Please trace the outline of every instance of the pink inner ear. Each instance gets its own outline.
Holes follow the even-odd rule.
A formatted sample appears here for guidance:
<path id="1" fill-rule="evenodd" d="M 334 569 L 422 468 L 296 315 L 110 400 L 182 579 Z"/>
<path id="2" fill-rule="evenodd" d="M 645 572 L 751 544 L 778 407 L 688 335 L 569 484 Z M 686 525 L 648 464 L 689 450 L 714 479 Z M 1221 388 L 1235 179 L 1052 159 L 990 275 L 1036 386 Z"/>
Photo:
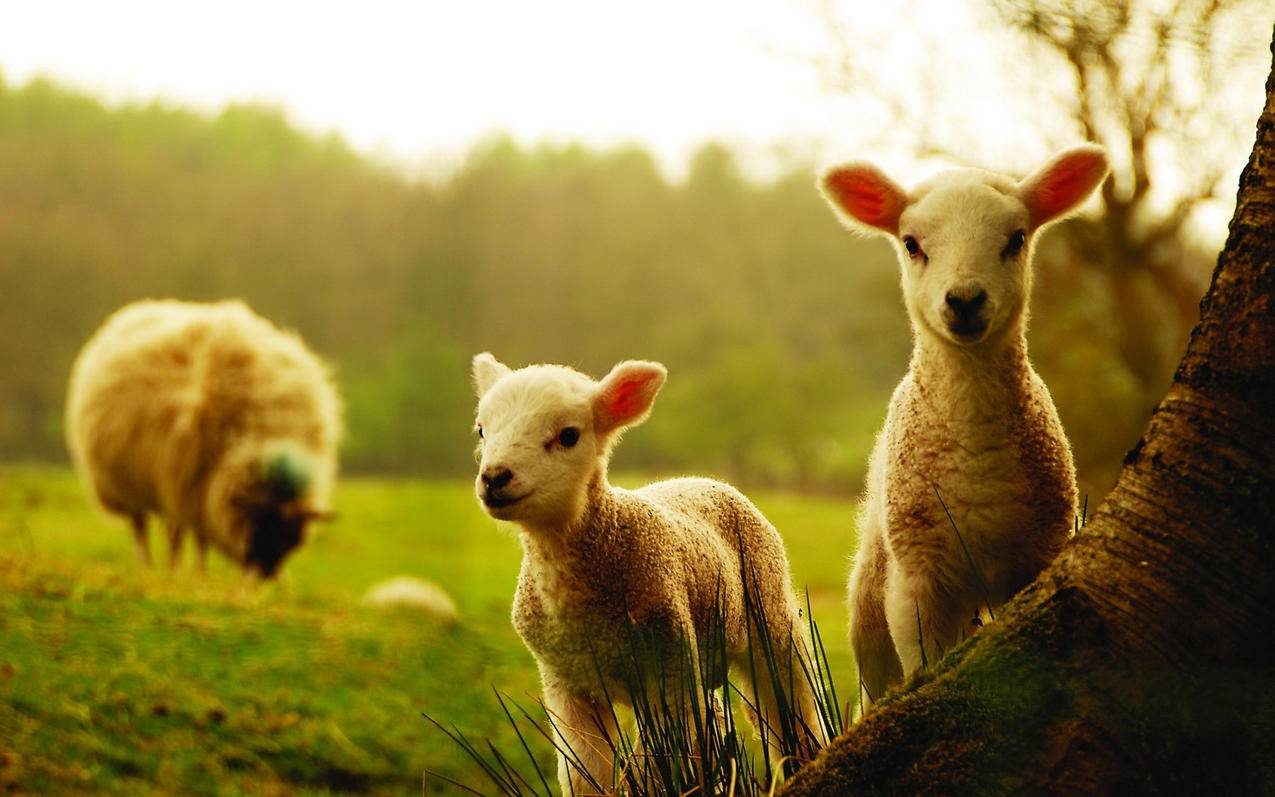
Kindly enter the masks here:
<path id="1" fill-rule="evenodd" d="M 1106 159 L 1096 153 L 1082 152 L 1062 159 L 1031 187 L 1027 200 L 1033 223 L 1039 225 L 1069 211 L 1086 198 L 1101 181 L 1107 170 Z"/>
<path id="2" fill-rule="evenodd" d="M 867 169 L 848 168 L 831 172 L 826 179 L 826 187 L 844 210 L 858 220 L 866 224 L 893 232 L 897 230 L 898 220 L 905 206 L 906 200 L 895 187 L 883 181 L 879 175 Z"/>
<path id="3" fill-rule="evenodd" d="M 627 380 L 621 382 L 608 392 L 606 399 L 606 410 L 608 415 L 618 421 L 623 421 L 641 412 L 643 408 L 643 400 L 642 389 L 651 377 L 641 377 Z"/>

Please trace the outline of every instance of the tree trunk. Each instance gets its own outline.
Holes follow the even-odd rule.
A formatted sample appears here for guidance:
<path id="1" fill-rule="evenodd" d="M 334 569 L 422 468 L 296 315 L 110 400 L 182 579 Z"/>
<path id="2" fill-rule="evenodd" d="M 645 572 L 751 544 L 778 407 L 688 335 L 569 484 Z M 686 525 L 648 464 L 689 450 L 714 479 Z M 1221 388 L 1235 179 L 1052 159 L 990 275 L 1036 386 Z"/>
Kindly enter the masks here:
<path id="1" fill-rule="evenodd" d="M 1275 366 L 1275 73 L 1273 66 L 1251 158 L 1241 177 L 1237 208 L 1185 357 L 1140 441 L 1128 454 L 1117 487 L 1059 559 L 974 638 L 886 699 L 784 787 L 786 797 L 891 793 L 1251 794 L 1275 792 Z"/>

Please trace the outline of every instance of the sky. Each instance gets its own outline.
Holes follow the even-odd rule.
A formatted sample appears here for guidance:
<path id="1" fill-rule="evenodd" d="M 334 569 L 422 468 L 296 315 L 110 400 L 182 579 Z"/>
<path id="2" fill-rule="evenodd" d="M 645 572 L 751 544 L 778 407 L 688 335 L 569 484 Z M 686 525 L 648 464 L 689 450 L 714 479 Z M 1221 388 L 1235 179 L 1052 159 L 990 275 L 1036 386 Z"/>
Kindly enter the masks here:
<path id="1" fill-rule="evenodd" d="M 293 121 L 314 132 L 337 131 L 357 149 L 419 176 L 445 177 L 477 142 L 503 132 L 526 144 L 578 141 L 597 147 L 638 143 L 652 150 L 670 178 L 683 175 L 690 154 L 709 139 L 731 145 L 746 172 L 762 180 L 796 164 L 870 158 L 906 185 L 928 176 L 936 166 L 912 158 L 890 112 L 833 88 L 812 58 L 831 53 L 822 8 L 839 7 L 842 38 L 853 43 L 879 89 L 896 94 L 908 114 L 937 116 L 935 128 L 1005 171 L 1026 173 L 1051 153 L 1032 121 L 1041 117 L 1041 99 L 1057 88 L 1011 50 L 986 17 L 986 3 L 943 0 L 652 0 L 636 3 L 613 0 L 364 0 L 358 3 L 279 0 L 79 0 L 0 3 L 0 75 L 13 84 L 44 74 L 113 102 L 161 100 L 214 112 L 232 100 L 280 105 Z M 929 92 L 944 103 L 938 113 L 918 99 Z M 1252 91 L 1259 92 L 1265 54 L 1261 54 Z"/>
<path id="2" fill-rule="evenodd" d="M 668 171 L 679 171 L 691 149 L 711 138 L 760 151 L 782 139 L 810 151 L 837 129 L 842 109 L 804 57 L 816 39 L 814 0 L 650 0 L 640 3 L 582 0 L 414 2 L 307 3 L 229 0 L 207 3 L 114 0 L 108 3 L 43 0 L 0 5 L 0 69 L 10 83 L 45 73 L 114 101 L 160 98 L 212 110 L 231 100 L 255 100 L 284 106 L 292 119 L 313 130 L 337 130 L 359 149 L 411 166 L 457 158 L 476 140 L 501 130 L 524 142 L 578 140 L 601 146 L 637 141 L 653 149 Z"/>

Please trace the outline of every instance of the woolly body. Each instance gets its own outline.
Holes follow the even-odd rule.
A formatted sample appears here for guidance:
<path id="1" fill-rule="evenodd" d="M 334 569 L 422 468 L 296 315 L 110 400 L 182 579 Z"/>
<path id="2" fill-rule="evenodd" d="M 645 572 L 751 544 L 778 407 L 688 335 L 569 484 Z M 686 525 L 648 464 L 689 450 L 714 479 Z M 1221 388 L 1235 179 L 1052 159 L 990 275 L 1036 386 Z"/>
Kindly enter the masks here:
<path id="1" fill-rule="evenodd" d="M 972 633 L 977 623 L 1029 583 L 1055 558 L 1073 531 L 1076 502 L 1075 472 L 1070 448 L 1047 388 L 1029 363 L 1025 335 L 1035 233 L 1079 204 L 1107 174 L 1106 156 L 1097 147 L 1080 147 L 1064 153 L 1021 183 L 985 171 L 963 170 L 942 174 L 908 194 L 872 167 L 854 163 L 827 172 L 820 187 L 844 220 L 891 234 L 901 257 L 903 294 L 915 336 L 910 370 L 893 393 L 886 420 L 871 456 L 859 528 L 860 545 L 849 583 L 850 634 L 866 703 L 877 699 L 887 688 Z"/>
<path id="2" fill-rule="evenodd" d="M 781 536 L 748 499 L 729 485 L 697 477 L 662 481 L 631 491 L 610 486 L 606 476 L 611 449 L 622 429 L 644 419 L 666 372 L 654 363 L 622 362 L 600 383 L 562 366 L 533 366 L 512 372 L 486 354 L 474 359 L 479 396 L 478 423 L 484 438 L 477 493 L 491 515 L 518 523 L 524 555 L 513 607 L 513 624 L 538 661 L 547 705 L 557 718 L 560 732 L 598 782 L 610 786 L 612 762 L 604 746 L 579 734 L 602 723 L 615 740 L 607 697 L 627 703 L 633 652 L 638 641 L 660 657 L 664 678 L 681 679 L 684 646 L 700 662 L 712 627 L 721 619 L 729 659 L 747 695 L 748 639 L 743 573 L 757 598 L 778 651 L 806 644 Z M 812 696 L 799 672 L 795 678 L 805 722 L 818 730 Z M 581 794 L 586 781 L 559 760 L 559 778 L 564 794 Z M 775 728 L 775 698 L 766 684 L 756 684 L 764 713 Z M 720 686 L 726 673 L 701 672 L 710 687 Z M 578 435 L 564 439 L 566 429 Z"/>
<path id="3" fill-rule="evenodd" d="M 176 564 L 186 529 L 193 532 L 202 561 L 210 544 L 237 562 L 271 576 L 289 551 L 303 540 L 307 521 L 324 512 L 335 473 L 341 427 L 339 402 L 324 365 L 295 334 L 280 330 L 236 300 L 209 304 L 148 300 L 131 304 L 114 313 L 88 341 L 72 368 L 65 421 L 69 447 L 77 469 L 105 510 L 131 518 L 143 562 L 148 562 L 144 519 L 153 512 L 167 521 L 172 563 Z"/>
<path id="4" fill-rule="evenodd" d="M 702 639 L 721 612 L 730 655 L 747 654 L 743 588 L 739 551 L 743 548 L 766 605 L 775 607 L 776 617 L 796 619 L 799 612 L 790 585 L 785 551 L 778 533 L 743 495 L 728 485 L 705 479 L 687 478 L 658 482 L 631 492 L 597 482 L 591 487 L 584 514 L 568 533 L 548 537 L 520 534 L 524 557 L 513 609 L 514 626 L 542 665 L 553 672 L 555 679 L 590 692 L 599 692 L 598 663 L 610 681 L 606 686 L 613 694 L 622 693 L 631 651 L 630 626 L 639 625 L 671 658 L 677 654 L 680 641 Z M 789 625 L 778 638 L 784 638 L 800 625 Z"/>

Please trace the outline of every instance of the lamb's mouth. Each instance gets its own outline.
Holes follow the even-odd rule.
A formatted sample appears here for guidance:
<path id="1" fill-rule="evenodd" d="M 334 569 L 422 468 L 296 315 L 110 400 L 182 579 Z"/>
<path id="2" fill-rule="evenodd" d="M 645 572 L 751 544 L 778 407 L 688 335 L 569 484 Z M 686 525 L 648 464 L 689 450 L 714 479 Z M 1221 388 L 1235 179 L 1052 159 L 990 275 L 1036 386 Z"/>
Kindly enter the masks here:
<path id="1" fill-rule="evenodd" d="M 971 321 L 969 322 L 960 321 L 948 324 L 948 329 L 956 341 L 963 343 L 971 343 L 976 342 L 983 337 L 988 328 L 987 323 L 982 321 Z"/>
<path id="2" fill-rule="evenodd" d="M 487 494 L 481 498 L 485 506 L 490 509 L 502 509 L 516 504 L 526 498 L 529 494 L 513 497 Z"/>

